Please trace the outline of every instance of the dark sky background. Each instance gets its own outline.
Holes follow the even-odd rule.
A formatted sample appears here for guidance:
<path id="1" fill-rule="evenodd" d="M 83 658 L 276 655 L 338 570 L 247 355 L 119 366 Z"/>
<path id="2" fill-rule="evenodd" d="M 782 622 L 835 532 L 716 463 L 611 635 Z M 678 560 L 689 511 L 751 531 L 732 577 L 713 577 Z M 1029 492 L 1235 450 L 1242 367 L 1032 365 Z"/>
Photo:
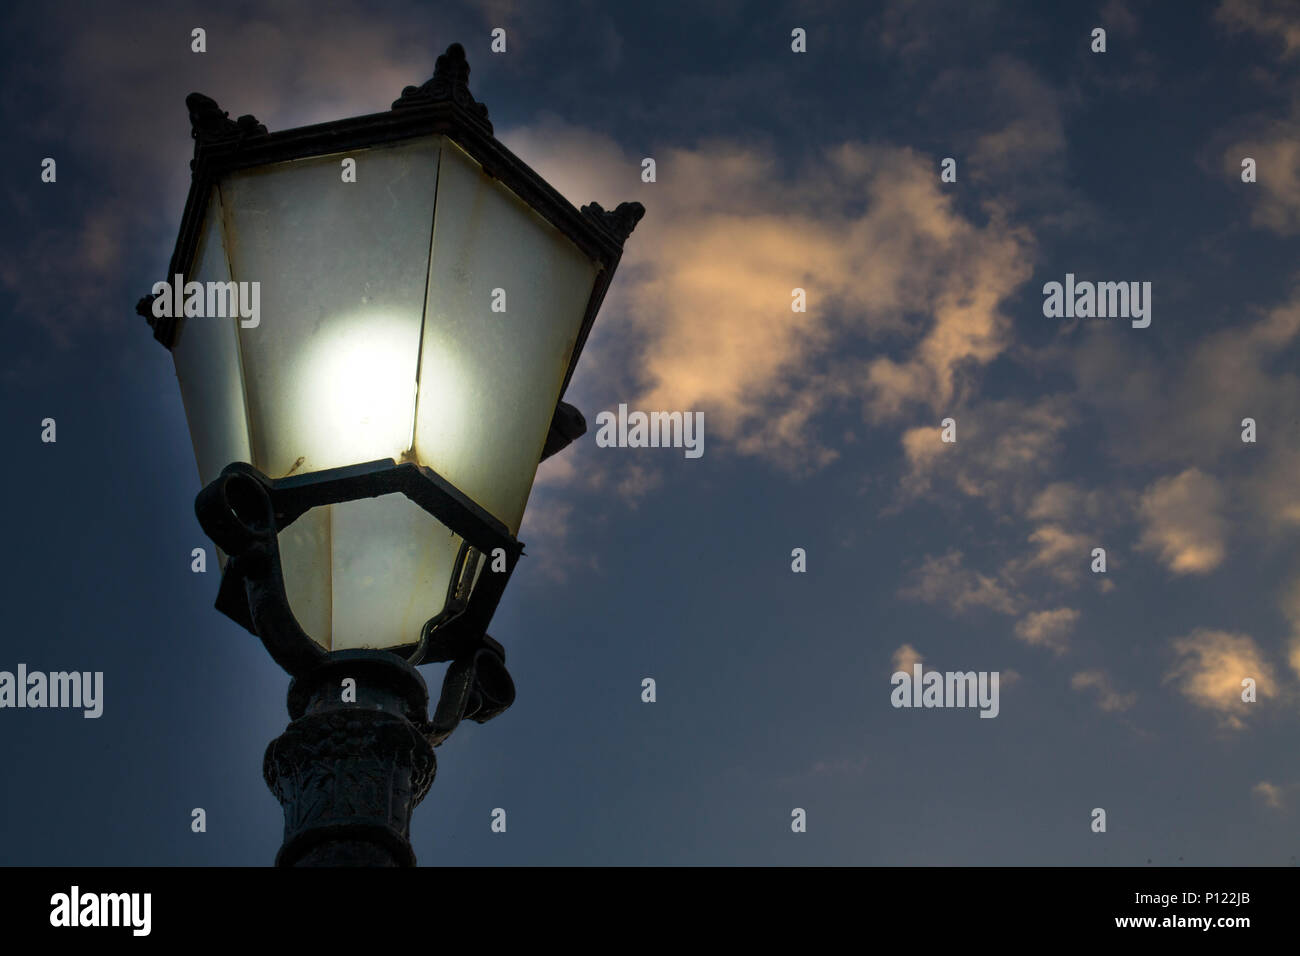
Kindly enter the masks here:
<path id="1" fill-rule="evenodd" d="M 190 549 L 208 545 L 192 513 L 198 478 L 171 362 L 133 306 L 165 272 L 184 202 L 192 144 L 183 97 L 195 89 L 276 129 L 386 109 L 405 85 L 423 82 L 448 43 L 465 44 L 474 95 L 489 107 L 498 138 L 576 203 L 639 200 L 647 206 L 567 396 L 588 415 L 618 406 L 705 411 L 705 451 L 596 448 L 594 431 L 541 469 L 520 536 L 529 549 L 493 622 L 519 690 L 516 706 L 493 723 L 463 726 L 439 751 L 438 779 L 414 817 L 411 839 L 422 864 L 1294 865 L 1300 850 L 1300 378 L 1300 5 L 1249 0 L 1214 3 L 519 3 L 39 4 L 8 9 L 0 31 L 5 215 L 0 254 L 0 378 L 6 547 L 0 669 L 104 671 L 104 712 L 0 709 L 0 864 L 264 865 L 275 856 L 284 819 L 260 775 L 265 744 L 284 730 L 286 678 L 255 638 L 212 609 L 218 573 L 191 573 Z M 1000 714 L 891 708 L 889 674 L 919 657 L 928 668 L 1001 672 Z M 1152 282 L 1152 324 L 1044 318 L 1041 287 L 1065 277 Z M 792 287 L 808 289 L 808 313 L 789 311 Z M 957 444 L 939 443 L 939 421 L 957 419 Z M 939 161 L 957 158 L 958 182 L 940 183 Z M 39 181 L 44 156 L 58 160 L 57 184 Z M 492 28 L 507 29 L 507 53 L 489 52 Z M 1240 701 L 1241 678 L 1258 680 L 1258 702 Z M 1240 181 L 1244 156 L 1258 160 L 1258 183 Z M 1088 570 L 1096 546 L 1107 548 L 1108 573 Z M 807 549 L 808 573 L 791 573 L 793 547 Z M 190 52 L 192 27 L 207 30 L 207 53 Z M 1257 419 L 1258 443 L 1239 440 L 1245 416 Z M 807 30 L 807 54 L 790 51 L 792 28 Z M 207 810 L 207 833 L 190 832 L 192 808 Z M 1090 831 L 1092 808 L 1107 809 L 1107 833 Z M 494 807 L 508 810 L 507 833 L 490 832 Z M 40 442 L 43 418 L 57 419 L 57 443 Z M 645 156 L 657 159 L 657 183 L 640 182 Z M 807 809 L 807 833 L 790 831 L 794 807 Z M 1107 52 L 1088 49 L 1096 26 L 1107 29 Z M 640 701 L 645 676 L 657 680 L 657 703 Z"/>

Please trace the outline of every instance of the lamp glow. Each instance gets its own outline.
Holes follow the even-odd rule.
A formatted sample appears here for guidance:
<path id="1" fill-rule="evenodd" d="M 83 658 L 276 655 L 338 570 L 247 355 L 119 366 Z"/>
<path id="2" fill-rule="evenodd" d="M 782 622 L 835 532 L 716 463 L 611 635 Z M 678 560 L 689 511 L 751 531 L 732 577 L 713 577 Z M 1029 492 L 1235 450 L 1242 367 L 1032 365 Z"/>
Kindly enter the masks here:
<path id="1" fill-rule="evenodd" d="M 292 372 L 304 384 L 303 399 L 314 402 L 310 415 L 303 415 L 305 447 L 315 450 L 312 470 L 384 458 L 400 460 L 411 445 L 416 395 L 415 356 L 411 355 L 408 331 L 403 322 L 387 316 L 358 313 L 331 324 L 332 334 L 320 338 Z"/>

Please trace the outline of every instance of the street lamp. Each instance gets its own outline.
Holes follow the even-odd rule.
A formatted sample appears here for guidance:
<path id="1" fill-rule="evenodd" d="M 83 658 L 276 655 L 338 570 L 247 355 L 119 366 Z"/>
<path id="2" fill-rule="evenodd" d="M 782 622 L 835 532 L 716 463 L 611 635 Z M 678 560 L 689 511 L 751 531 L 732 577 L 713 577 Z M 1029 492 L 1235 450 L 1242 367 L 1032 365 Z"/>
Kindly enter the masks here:
<path id="1" fill-rule="evenodd" d="M 406 90 L 387 112 L 272 133 L 249 115 L 232 122 L 211 98 L 187 96 L 195 148 L 192 181 L 168 275 L 137 307 L 174 360 L 203 489 L 195 500 L 199 522 L 218 548 L 223 570 L 216 607 L 261 639 L 274 659 L 293 677 L 288 696 L 291 725 L 266 751 L 265 778 L 285 810 L 285 837 L 277 865 L 413 865 L 408 818 L 434 779 L 434 748 L 466 717 L 483 723 L 515 699 L 503 649 L 486 632 L 522 548 L 516 536 L 538 463 L 585 432 L 583 415 L 561 400 L 629 235 L 645 211 L 639 203 L 577 209 L 495 139 L 486 108 L 470 95 L 464 50 L 456 43 L 438 58 L 432 80 Z M 428 688 L 414 665 L 450 661 L 433 719 L 427 717 Z"/>

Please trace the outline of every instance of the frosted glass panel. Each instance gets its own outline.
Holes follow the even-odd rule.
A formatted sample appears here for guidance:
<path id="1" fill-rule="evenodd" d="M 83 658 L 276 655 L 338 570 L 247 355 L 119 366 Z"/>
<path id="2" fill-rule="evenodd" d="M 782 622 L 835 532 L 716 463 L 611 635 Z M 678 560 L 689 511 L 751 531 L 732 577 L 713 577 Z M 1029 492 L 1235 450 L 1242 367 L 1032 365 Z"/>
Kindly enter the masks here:
<path id="1" fill-rule="evenodd" d="M 476 163 L 449 141 L 442 156 L 423 344 L 415 437 L 416 460 L 433 468 L 517 533 L 540 455 L 596 275 L 596 265 L 499 182 L 483 174 Z M 493 289 L 504 289 L 506 312 L 492 312 Z"/>
<path id="2" fill-rule="evenodd" d="M 424 623 L 443 609 L 448 585 L 461 539 L 403 495 L 390 495 L 329 506 L 332 517 L 334 601 L 333 618 L 333 649 L 390 646 L 418 641 Z"/>
<path id="3" fill-rule="evenodd" d="M 332 565 L 330 515 L 330 507 L 312 508 L 279 532 L 278 539 L 286 595 L 290 607 L 301 628 L 325 648 L 330 649 L 332 636 L 331 579 Z"/>
<path id="4" fill-rule="evenodd" d="M 234 318 L 190 317 L 182 320 L 179 338 L 172 351 L 202 486 L 208 484 L 232 461 L 249 461 L 249 438 Z M 219 199 L 214 188 L 189 279 L 200 281 L 227 282 L 230 276 L 220 231 L 221 211 Z"/>
<path id="5" fill-rule="evenodd" d="M 402 494 L 394 494 L 314 508 L 281 532 L 279 542 L 289 605 L 303 630 L 329 650 L 365 647 L 378 648 L 417 643 L 425 623 L 441 611 L 461 540 Z"/>
<path id="6" fill-rule="evenodd" d="M 260 281 L 260 324 L 238 329 L 251 425 L 252 463 L 272 478 L 383 458 L 399 459 L 411 442 L 421 321 L 423 311 L 440 137 L 291 162 L 230 174 L 220 186 L 226 221 L 226 244 L 235 281 Z M 341 182 L 341 160 L 345 154 L 356 160 L 356 183 Z"/>

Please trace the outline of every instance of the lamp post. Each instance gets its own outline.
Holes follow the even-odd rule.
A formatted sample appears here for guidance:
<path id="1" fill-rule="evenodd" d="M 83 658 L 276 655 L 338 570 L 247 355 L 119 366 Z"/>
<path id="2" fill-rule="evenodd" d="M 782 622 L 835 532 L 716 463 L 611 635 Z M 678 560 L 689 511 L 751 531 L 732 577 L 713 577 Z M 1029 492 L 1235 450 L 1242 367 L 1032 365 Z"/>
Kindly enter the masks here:
<path id="1" fill-rule="evenodd" d="M 502 646 L 487 635 L 488 625 L 523 548 L 516 536 L 538 463 L 585 432 L 583 415 L 561 400 L 630 233 L 645 211 L 639 203 L 577 209 L 495 139 L 486 108 L 470 95 L 465 51 L 455 43 L 439 58 L 431 81 L 405 89 L 387 112 L 272 133 L 249 115 L 234 120 L 197 92 L 186 98 L 195 142 L 192 181 L 168 275 L 136 306 L 173 357 L 203 488 L 195 499 L 198 520 L 217 548 L 223 570 L 216 608 L 255 634 L 292 678 L 288 696 L 291 724 L 267 749 L 263 775 L 285 812 L 285 837 L 276 865 L 414 865 L 408 820 L 434 779 L 435 749 L 465 717 L 483 723 L 511 705 L 515 693 Z M 430 720 L 427 687 L 416 665 L 450 662 Z"/>

